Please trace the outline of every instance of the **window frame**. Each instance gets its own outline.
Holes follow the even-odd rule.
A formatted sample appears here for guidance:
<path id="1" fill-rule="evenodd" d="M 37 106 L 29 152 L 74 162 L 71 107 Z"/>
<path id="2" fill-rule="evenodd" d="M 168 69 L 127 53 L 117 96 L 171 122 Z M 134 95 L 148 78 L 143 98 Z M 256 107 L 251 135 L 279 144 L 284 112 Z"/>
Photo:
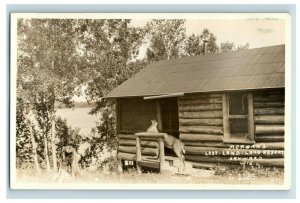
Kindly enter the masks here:
<path id="1" fill-rule="evenodd" d="M 222 101 L 223 121 L 223 130 L 224 134 L 223 141 L 225 143 L 236 143 L 251 144 L 255 143 L 254 130 L 254 123 L 253 102 L 253 94 L 250 92 L 243 92 L 248 95 L 247 96 L 248 110 L 248 115 L 230 115 L 229 112 L 229 97 L 230 93 L 223 93 L 222 96 Z M 248 116 L 248 134 L 247 139 L 238 138 L 234 138 L 231 136 L 231 132 L 230 128 L 229 119 L 234 118 L 247 118 Z M 233 93 L 235 92 L 231 92 L 231 94 Z"/>

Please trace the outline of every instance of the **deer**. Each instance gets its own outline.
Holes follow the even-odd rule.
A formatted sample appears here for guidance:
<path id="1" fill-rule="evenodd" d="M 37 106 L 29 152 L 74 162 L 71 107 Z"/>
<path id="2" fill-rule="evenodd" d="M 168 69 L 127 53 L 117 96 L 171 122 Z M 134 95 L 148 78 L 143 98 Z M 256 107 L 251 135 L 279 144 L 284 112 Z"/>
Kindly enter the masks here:
<path id="1" fill-rule="evenodd" d="M 165 133 L 163 138 L 164 144 L 166 147 L 172 149 L 180 161 L 180 171 L 184 171 L 185 169 L 185 162 L 184 153 L 185 155 L 184 143 L 179 139 L 173 136 L 166 133 Z M 159 133 L 159 131 L 157 127 L 157 121 L 155 120 L 151 120 L 151 125 L 147 130 L 148 133 Z"/>

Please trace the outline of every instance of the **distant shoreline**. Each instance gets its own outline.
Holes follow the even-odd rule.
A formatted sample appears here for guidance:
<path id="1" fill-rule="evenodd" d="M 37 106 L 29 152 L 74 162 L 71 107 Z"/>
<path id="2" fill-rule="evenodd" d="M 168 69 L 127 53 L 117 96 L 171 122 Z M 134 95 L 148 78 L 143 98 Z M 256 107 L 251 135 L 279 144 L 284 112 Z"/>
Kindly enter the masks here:
<path id="1" fill-rule="evenodd" d="M 69 108 L 71 107 L 66 107 L 65 104 L 64 104 L 60 102 L 56 102 L 54 106 L 55 109 L 65 109 L 80 108 L 90 108 L 94 107 L 94 104 L 89 104 L 86 102 L 75 102 L 73 107 Z"/>

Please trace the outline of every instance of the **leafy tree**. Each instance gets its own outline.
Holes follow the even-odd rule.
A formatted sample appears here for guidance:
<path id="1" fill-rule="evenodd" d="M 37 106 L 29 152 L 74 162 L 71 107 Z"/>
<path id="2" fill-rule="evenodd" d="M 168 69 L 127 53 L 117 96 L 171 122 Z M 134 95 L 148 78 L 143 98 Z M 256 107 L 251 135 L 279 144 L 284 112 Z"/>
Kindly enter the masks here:
<path id="1" fill-rule="evenodd" d="M 47 170 L 50 170 L 50 159 L 48 155 L 48 145 L 52 119 L 54 119 L 54 101 L 60 101 L 69 106 L 73 105 L 71 99 L 74 94 L 79 94 L 79 88 L 82 83 L 83 77 L 81 73 L 84 69 L 80 62 L 81 58 L 78 50 L 79 45 L 77 35 L 78 30 L 76 30 L 78 24 L 77 20 L 67 19 L 20 19 L 18 22 L 18 59 L 17 57 L 18 68 L 17 81 L 18 97 L 22 98 L 27 102 L 31 104 L 34 110 L 33 112 L 38 122 L 39 128 L 43 136 L 44 152 Z M 52 154 L 56 154 L 55 149 L 55 143 L 51 143 Z M 55 160 L 52 165 L 57 169 Z M 54 134 L 51 135 L 53 139 Z"/>
<path id="2" fill-rule="evenodd" d="M 218 46 L 216 42 L 217 40 L 216 36 L 207 29 L 204 29 L 200 35 L 193 34 L 189 36 L 188 37 L 185 42 L 185 55 L 190 56 L 195 56 L 204 54 L 204 41 L 206 41 L 207 45 L 207 53 L 216 53 L 218 50 Z"/>
<path id="3" fill-rule="evenodd" d="M 154 19 L 147 23 L 146 27 L 148 39 L 150 43 L 149 47 L 146 52 L 147 57 L 148 61 L 160 61 L 158 60 L 177 58 L 181 56 L 183 51 L 184 41 L 186 37 L 186 29 L 184 25 L 185 20 L 181 19 L 161 20 L 163 19 Z"/>
<path id="4" fill-rule="evenodd" d="M 89 71 L 89 78 L 86 91 L 87 101 L 95 105 L 91 111 L 92 114 L 101 114 L 101 118 L 94 130 L 93 136 L 90 141 L 92 154 L 97 158 L 98 153 L 103 150 L 104 147 L 111 149 L 116 149 L 117 138 L 115 130 L 114 101 L 102 99 L 102 97 L 134 74 L 147 63 L 143 60 L 136 60 L 146 32 L 141 28 L 130 27 L 130 20 L 124 19 L 111 19 L 109 20 L 83 20 L 79 22 L 81 32 L 79 35 L 81 45 L 82 55 L 85 59 L 85 63 Z"/>
<path id="5" fill-rule="evenodd" d="M 223 52 L 235 51 L 239 50 L 248 49 L 249 47 L 249 43 L 247 43 L 244 45 L 240 45 L 236 47 L 235 43 L 233 42 L 229 42 L 227 41 L 220 44 L 220 50 L 218 51 Z"/>

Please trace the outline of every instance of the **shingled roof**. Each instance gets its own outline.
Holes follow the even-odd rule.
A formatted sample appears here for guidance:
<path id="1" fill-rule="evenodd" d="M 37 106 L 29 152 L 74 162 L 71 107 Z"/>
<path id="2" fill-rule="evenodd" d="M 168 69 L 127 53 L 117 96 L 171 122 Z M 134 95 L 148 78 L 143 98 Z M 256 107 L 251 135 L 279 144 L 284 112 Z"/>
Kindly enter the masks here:
<path id="1" fill-rule="evenodd" d="M 221 53 L 167 60 L 152 63 L 144 68 L 135 75 L 120 85 L 107 95 L 106 98 L 114 97 L 148 96 L 169 94 L 186 93 L 206 92 L 236 90 L 244 90 L 272 88 L 280 88 L 285 86 L 285 45 L 275 46 Z"/>

